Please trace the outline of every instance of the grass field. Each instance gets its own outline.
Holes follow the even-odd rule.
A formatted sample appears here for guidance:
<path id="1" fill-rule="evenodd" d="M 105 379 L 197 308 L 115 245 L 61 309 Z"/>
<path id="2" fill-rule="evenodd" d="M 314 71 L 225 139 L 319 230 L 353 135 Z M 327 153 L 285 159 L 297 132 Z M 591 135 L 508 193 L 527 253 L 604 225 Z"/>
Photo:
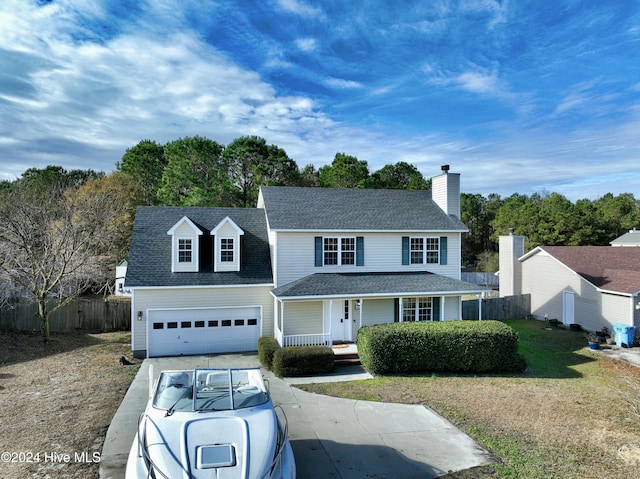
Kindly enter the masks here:
<path id="1" fill-rule="evenodd" d="M 448 478 L 464 479 L 483 478 L 577 478 L 629 478 L 640 474 L 640 418 L 632 412 L 632 405 L 640 403 L 640 369 L 603 356 L 587 348 L 585 333 L 545 328 L 546 323 L 532 320 L 515 320 L 507 322 L 519 333 L 521 352 L 527 360 L 528 370 L 522 375 L 443 375 L 385 376 L 363 381 L 316 384 L 299 386 L 308 391 L 355 399 L 420 404 L 430 407 L 459 427 L 495 455 L 496 464 L 452 474 Z"/>
<path id="2" fill-rule="evenodd" d="M 139 366 L 121 366 L 118 361 L 121 356 L 130 354 L 131 333 L 77 334 L 52 334 L 50 341 L 45 347 L 39 334 L 0 332 L 0 454 L 0 479 L 48 478 L 97 479 L 101 451 L 107 429 Z"/>

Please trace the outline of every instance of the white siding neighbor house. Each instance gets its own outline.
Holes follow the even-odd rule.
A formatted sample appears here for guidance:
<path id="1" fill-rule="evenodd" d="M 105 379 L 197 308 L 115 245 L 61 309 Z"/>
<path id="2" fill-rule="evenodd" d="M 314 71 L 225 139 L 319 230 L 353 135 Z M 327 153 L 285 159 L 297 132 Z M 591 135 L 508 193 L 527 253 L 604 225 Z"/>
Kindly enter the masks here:
<path id="1" fill-rule="evenodd" d="M 487 289 L 461 281 L 461 234 L 468 230 L 460 220 L 460 176 L 444 167 L 441 175 L 433 179 L 433 191 L 422 191 L 276 187 L 261 187 L 256 208 L 139 207 L 136 215 L 125 287 L 132 291 L 132 348 L 136 357 L 255 351 L 259 336 L 274 336 L 280 345 L 325 345 L 356 340 L 359 327 L 397 321 L 445 321 L 462 319 L 461 299 L 463 295 L 479 296 Z"/>
<path id="2" fill-rule="evenodd" d="M 540 319 L 556 319 L 566 325 L 577 324 L 590 331 L 598 331 L 605 327 L 612 333 L 614 324 L 633 326 L 640 331 L 640 248 L 605 246 L 538 246 L 524 255 L 524 237 L 511 235 L 500 237 L 500 296 L 531 294 L 531 314 Z"/>

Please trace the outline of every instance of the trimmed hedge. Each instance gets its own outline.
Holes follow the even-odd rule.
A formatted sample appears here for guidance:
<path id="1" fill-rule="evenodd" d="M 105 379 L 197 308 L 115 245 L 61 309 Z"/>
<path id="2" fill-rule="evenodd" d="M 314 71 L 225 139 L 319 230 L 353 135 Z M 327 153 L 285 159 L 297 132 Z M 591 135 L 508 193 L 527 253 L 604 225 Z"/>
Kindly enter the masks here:
<path id="1" fill-rule="evenodd" d="M 275 375 L 279 377 L 290 377 L 329 373 L 334 371 L 335 365 L 334 358 L 334 354 L 331 348 L 324 346 L 297 346 L 293 347 L 286 347 L 278 349 L 274 352 L 272 365 L 272 369 Z"/>
<path id="2" fill-rule="evenodd" d="M 273 357 L 276 350 L 280 349 L 280 345 L 279 345 L 274 337 L 267 336 L 263 336 L 258 339 L 258 354 L 260 362 L 264 367 L 270 370 L 272 369 Z"/>
<path id="3" fill-rule="evenodd" d="M 481 373 L 492 372 L 522 372 L 526 367 L 526 361 L 518 352 L 518 335 L 510 326 L 498 321 L 488 320 L 484 321 L 456 321 L 425 323 L 417 322 L 395 323 L 359 328 L 357 341 L 360 360 L 370 373 L 391 373 L 424 372 L 428 371 Z"/>

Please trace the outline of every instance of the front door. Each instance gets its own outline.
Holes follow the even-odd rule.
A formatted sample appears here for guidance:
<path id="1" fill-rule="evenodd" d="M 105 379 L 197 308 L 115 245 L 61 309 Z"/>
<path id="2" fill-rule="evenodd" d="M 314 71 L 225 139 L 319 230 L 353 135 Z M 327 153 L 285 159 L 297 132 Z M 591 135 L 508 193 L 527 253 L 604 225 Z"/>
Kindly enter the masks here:
<path id="1" fill-rule="evenodd" d="M 326 319 L 331 323 L 331 334 L 333 342 L 348 342 L 352 340 L 351 327 L 351 319 L 350 300 L 334 300 L 325 302 L 325 314 L 330 317 Z"/>

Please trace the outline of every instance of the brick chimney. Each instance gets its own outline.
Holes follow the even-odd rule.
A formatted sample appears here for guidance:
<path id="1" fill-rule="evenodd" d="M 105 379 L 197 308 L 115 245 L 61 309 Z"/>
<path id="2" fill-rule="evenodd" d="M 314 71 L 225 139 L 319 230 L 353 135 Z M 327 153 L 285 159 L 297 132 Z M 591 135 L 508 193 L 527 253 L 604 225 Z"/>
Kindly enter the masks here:
<path id="1" fill-rule="evenodd" d="M 446 214 L 460 218 L 460 173 L 449 173 L 449 165 L 441 165 L 442 174 L 432 178 L 432 199 Z"/>

